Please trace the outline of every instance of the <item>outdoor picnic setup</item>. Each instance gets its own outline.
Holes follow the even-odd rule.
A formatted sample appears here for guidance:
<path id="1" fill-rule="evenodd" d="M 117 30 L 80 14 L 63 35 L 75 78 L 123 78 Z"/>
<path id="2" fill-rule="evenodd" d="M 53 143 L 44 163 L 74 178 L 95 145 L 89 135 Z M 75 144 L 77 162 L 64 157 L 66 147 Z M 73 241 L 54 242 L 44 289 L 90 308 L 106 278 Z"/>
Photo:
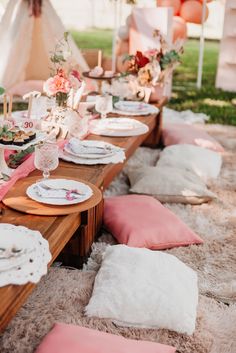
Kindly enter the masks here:
<path id="1" fill-rule="evenodd" d="M 207 51 L 208 42 L 204 37 L 204 28 L 213 8 L 210 0 L 97 0 L 95 13 L 103 6 L 110 9 L 114 20 L 109 50 L 99 40 L 78 45 L 73 31 L 65 27 L 55 8 L 54 0 L 9 0 L 4 2 L 0 27 L 1 52 L 0 61 L 0 353 L 236 353 L 236 168 L 236 126 L 235 82 L 236 72 L 234 47 L 236 28 L 234 0 L 225 0 L 223 34 L 218 47 L 218 65 L 215 70 L 215 86 L 205 91 L 204 44 Z M 201 27 L 198 60 L 191 59 L 196 81 L 195 86 L 179 84 L 179 77 L 185 75 L 184 68 L 191 30 L 190 23 Z M 203 109 L 207 105 L 223 117 L 218 119 Z M 192 109 L 183 97 L 191 97 Z M 186 77 L 192 78 L 188 66 Z M 197 100 L 203 93 L 202 104 Z"/>

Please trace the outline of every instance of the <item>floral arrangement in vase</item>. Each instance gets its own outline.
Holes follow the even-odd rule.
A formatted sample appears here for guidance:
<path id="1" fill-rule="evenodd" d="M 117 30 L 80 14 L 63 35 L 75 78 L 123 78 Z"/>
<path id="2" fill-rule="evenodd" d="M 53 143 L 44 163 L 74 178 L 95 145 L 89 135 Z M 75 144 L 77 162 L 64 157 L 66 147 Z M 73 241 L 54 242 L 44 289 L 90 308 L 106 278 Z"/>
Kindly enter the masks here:
<path id="1" fill-rule="evenodd" d="M 147 86 L 145 87 L 155 86 L 160 83 L 163 83 L 166 79 L 180 63 L 180 56 L 183 52 L 182 42 L 178 42 L 173 45 L 169 45 L 162 34 L 159 30 L 155 30 L 153 36 L 157 38 L 157 47 L 146 51 L 143 54 L 141 51 L 137 51 L 135 55 L 126 55 L 124 58 L 124 62 L 127 62 L 127 70 L 123 75 L 136 75 L 139 86 Z"/>
<path id="2" fill-rule="evenodd" d="M 51 76 L 45 81 L 43 89 L 47 97 L 55 100 L 56 105 L 52 108 L 50 113 L 46 120 L 48 126 L 59 127 L 62 132 L 61 137 L 65 138 L 68 133 L 71 134 L 77 132 L 78 136 L 81 129 L 81 123 L 83 120 L 78 111 L 79 104 L 86 85 L 84 81 L 82 80 L 79 72 L 74 65 L 71 51 L 68 39 L 69 34 L 66 32 L 63 39 L 60 40 L 56 45 L 55 49 L 50 58 L 52 64 L 51 71 Z"/>
<path id="3" fill-rule="evenodd" d="M 155 30 L 153 35 L 156 39 L 156 47 L 143 52 L 137 51 L 135 55 L 125 55 L 123 62 L 125 66 L 125 70 L 117 80 L 118 81 L 113 81 L 112 87 L 110 87 L 110 93 L 123 99 L 134 100 L 142 100 L 157 101 L 156 94 L 155 92 L 160 91 L 159 95 L 163 95 L 163 90 L 165 85 L 171 77 L 173 71 L 180 62 L 180 57 L 183 52 L 183 41 L 178 41 L 170 45 L 159 30 Z M 107 92 L 109 90 L 107 84 L 105 88 Z M 119 94 L 120 91 L 123 97 Z"/>
<path id="4" fill-rule="evenodd" d="M 82 80 L 80 74 L 76 69 L 72 67 L 70 63 L 71 51 L 68 41 L 68 32 L 66 32 L 63 39 L 57 43 L 55 50 L 52 54 L 50 58 L 52 64 L 51 73 L 51 77 L 46 80 L 44 84 L 44 91 L 47 96 L 51 98 L 54 96 L 59 107 L 67 107 L 69 98 L 70 96 L 73 103 L 75 93 L 81 86 L 83 81 Z"/>

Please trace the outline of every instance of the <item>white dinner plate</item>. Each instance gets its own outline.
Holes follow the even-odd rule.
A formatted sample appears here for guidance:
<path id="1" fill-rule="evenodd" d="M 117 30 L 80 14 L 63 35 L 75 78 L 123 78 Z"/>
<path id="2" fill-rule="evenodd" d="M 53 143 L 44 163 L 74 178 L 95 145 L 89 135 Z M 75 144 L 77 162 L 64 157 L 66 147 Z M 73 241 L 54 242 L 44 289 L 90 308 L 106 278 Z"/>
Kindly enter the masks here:
<path id="1" fill-rule="evenodd" d="M 27 188 L 26 192 L 27 196 L 37 202 L 52 205 L 71 205 L 81 203 L 89 199 L 93 194 L 92 190 L 87 184 L 73 180 L 63 179 L 49 179 L 45 181 L 41 181 L 37 183 L 33 184 Z M 43 197 L 38 194 L 37 189 L 37 185 L 41 183 L 50 187 L 57 190 L 62 189 L 73 190 L 75 189 L 79 191 L 84 194 L 72 200 L 68 200 L 64 197 L 57 198 Z"/>
<path id="2" fill-rule="evenodd" d="M 119 117 L 115 118 L 97 119 L 91 121 L 90 124 L 90 133 L 98 135 L 108 136 L 115 137 L 121 137 L 136 136 L 144 134 L 148 132 L 149 131 L 149 127 L 145 124 L 142 123 L 137 120 L 124 117 Z"/>

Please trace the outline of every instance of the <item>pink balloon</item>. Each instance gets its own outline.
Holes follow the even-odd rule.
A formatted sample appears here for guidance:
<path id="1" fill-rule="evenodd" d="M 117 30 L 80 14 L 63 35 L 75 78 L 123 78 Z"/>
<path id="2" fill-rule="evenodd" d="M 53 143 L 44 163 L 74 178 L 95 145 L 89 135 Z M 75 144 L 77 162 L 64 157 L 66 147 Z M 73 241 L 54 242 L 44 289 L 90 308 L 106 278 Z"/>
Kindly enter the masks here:
<path id="1" fill-rule="evenodd" d="M 187 22 L 198 24 L 201 24 L 202 20 L 202 10 L 203 6 L 202 5 L 199 1 L 195 0 L 189 0 L 183 3 L 182 4 L 180 10 L 180 16 Z M 209 14 L 209 10 L 207 6 L 206 9 L 206 15 L 205 20 L 207 19 Z"/>
<path id="2" fill-rule="evenodd" d="M 173 42 L 174 42 L 178 39 L 186 39 L 187 35 L 187 27 L 186 23 L 184 19 L 178 16 L 174 16 L 173 21 Z"/>
<path id="3" fill-rule="evenodd" d="M 180 9 L 181 3 L 181 1 L 179 0 L 156 0 L 156 2 L 157 6 L 164 7 L 172 7 L 174 11 L 174 15 L 178 14 Z"/>

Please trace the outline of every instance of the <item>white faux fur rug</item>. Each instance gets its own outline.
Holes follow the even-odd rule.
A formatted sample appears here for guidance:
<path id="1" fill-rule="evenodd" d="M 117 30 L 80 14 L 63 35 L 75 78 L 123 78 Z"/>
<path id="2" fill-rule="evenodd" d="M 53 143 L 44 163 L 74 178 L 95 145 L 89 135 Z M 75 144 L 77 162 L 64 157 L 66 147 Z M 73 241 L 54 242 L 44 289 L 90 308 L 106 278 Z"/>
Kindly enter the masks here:
<path id="1" fill-rule="evenodd" d="M 41 282 L 30 298 L 17 315 L 8 328 L 0 340 L 0 349 L 1 353 L 33 353 L 35 349 L 43 338 L 49 331 L 55 322 L 61 322 L 79 325 L 123 336 L 134 339 L 139 339 L 163 343 L 175 346 L 180 353 L 236 353 L 236 343 L 235 338 L 236 330 L 235 326 L 236 318 L 236 305 L 227 306 L 212 299 L 200 295 L 198 310 L 197 326 L 194 335 L 190 336 L 185 335 L 166 330 L 160 330 L 125 328 L 118 327 L 110 320 L 104 319 L 88 318 L 84 317 L 83 311 L 91 296 L 93 284 L 96 275 L 96 271 L 65 270 L 65 269 L 52 268 L 47 276 Z"/>
<path id="2" fill-rule="evenodd" d="M 212 190 L 218 195 L 218 200 L 199 206 L 189 206 L 176 204 L 166 205 L 206 241 L 203 245 L 176 248 L 169 251 L 197 271 L 199 276 L 200 297 L 196 330 L 193 336 L 182 335 L 166 330 L 155 330 L 124 328 L 120 328 L 114 325 L 111 320 L 83 317 L 84 309 L 90 298 L 94 279 L 99 268 L 104 250 L 108 244 L 114 244 L 114 240 L 108 233 L 102 236 L 99 243 L 94 244 L 91 256 L 83 271 L 52 268 L 48 275 L 44 277 L 26 303 L 12 321 L 5 332 L 0 338 L 0 353 L 33 353 L 37 346 L 56 321 L 76 324 L 136 339 L 142 339 L 170 344 L 177 347 L 179 353 L 236 353 L 236 237 L 235 233 L 236 217 L 236 196 L 235 192 L 236 184 L 236 128 L 219 126 L 207 126 L 203 127 L 214 135 L 227 149 L 224 158 L 224 164 L 220 177 L 211 186 Z M 143 164 L 154 165 L 158 159 L 159 151 L 145 148 L 140 148 L 129 163 L 134 165 Z M 128 181 L 124 171 L 112 184 L 106 192 L 107 196 L 127 193 L 129 189 Z M 224 302 L 228 302 L 227 306 Z"/>

